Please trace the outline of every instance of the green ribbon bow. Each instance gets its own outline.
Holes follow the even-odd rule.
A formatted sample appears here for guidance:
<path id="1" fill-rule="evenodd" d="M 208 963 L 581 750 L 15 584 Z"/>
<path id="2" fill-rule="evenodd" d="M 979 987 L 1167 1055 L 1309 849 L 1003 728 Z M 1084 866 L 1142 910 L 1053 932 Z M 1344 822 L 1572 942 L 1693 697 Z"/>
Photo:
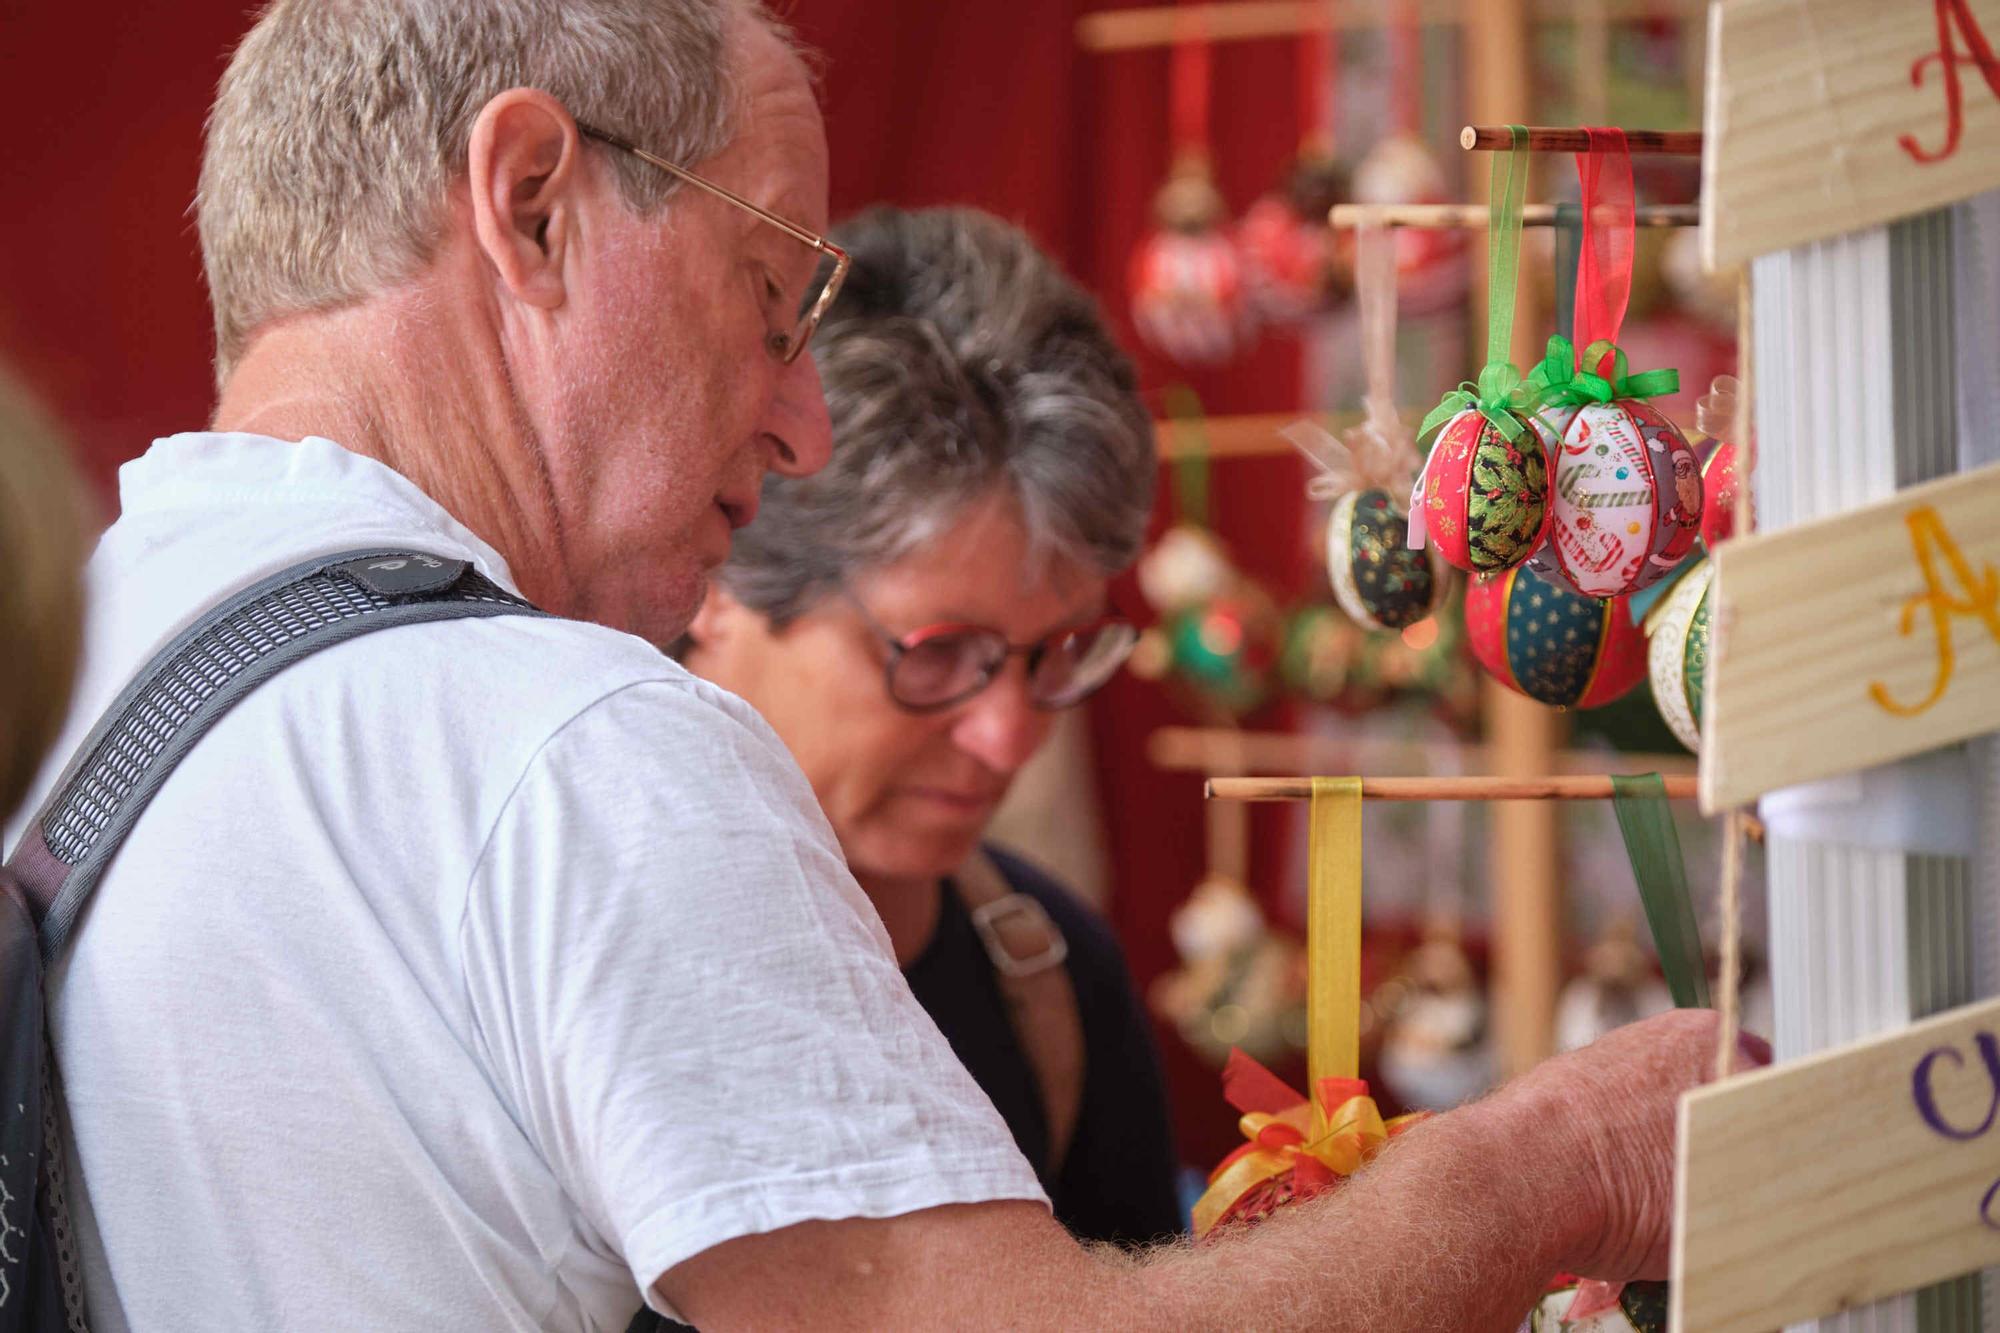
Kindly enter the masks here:
<path id="1" fill-rule="evenodd" d="M 1477 382 L 1465 382 L 1445 395 L 1423 419 L 1419 431 L 1419 439 L 1427 441 L 1448 421 L 1462 411 L 1477 410 L 1510 442 L 1518 442 L 1527 432 L 1527 428 L 1515 411 L 1519 404 L 1524 383 L 1517 369 L 1508 362 L 1491 362 L 1482 369 Z"/>
<path id="2" fill-rule="evenodd" d="M 1570 340 L 1557 333 L 1548 340 L 1547 353 L 1529 375 L 1525 387 L 1534 411 L 1550 405 L 1577 406 L 1623 399 L 1642 399 L 1678 392 L 1679 371 L 1669 368 L 1631 374 L 1625 353 L 1607 340 L 1596 340 L 1585 349 L 1579 363 Z M 1613 359 L 1613 373 L 1607 378 L 1588 368 L 1601 368 L 1607 354 Z"/>

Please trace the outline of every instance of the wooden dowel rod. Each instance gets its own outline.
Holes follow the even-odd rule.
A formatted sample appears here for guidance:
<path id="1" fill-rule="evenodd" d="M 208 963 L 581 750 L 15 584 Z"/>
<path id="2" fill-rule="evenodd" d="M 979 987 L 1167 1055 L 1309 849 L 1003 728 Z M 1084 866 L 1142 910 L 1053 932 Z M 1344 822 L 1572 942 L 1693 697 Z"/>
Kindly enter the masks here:
<path id="1" fill-rule="evenodd" d="M 1383 777 L 1362 779 L 1363 799 L 1400 801 L 1595 800 L 1613 797 L 1611 777 L 1600 774 L 1522 778 L 1466 776 L 1462 777 Z M 1208 799 L 1268 802 L 1306 800 L 1312 796 L 1312 778 L 1214 778 L 1204 785 Z M 1696 793 L 1695 775 L 1670 775 L 1663 778 L 1668 798 L 1692 799 Z"/>
<path id="2" fill-rule="evenodd" d="M 1634 154 L 1689 156 L 1699 157 L 1703 151 L 1701 131 L 1624 130 L 1627 147 Z M 1578 152 L 1588 151 L 1591 146 L 1587 130 L 1581 127 L 1527 127 L 1527 148 L 1533 151 Z M 1460 143 L 1465 150 L 1502 151 L 1512 149 L 1511 127 L 1504 125 L 1468 125 L 1461 130 Z"/>
<path id="3" fill-rule="evenodd" d="M 1162 770 L 1199 772 L 1209 776 L 1329 772 L 1385 768 L 1491 771 L 1497 757 L 1489 745 L 1443 740 L 1416 741 L 1374 737 L 1337 738 L 1280 732 L 1168 725 L 1152 731 L 1146 742 L 1147 759 Z M 1637 771 L 1656 771 L 1668 774 L 1694 774 L 1696 761 L 1689 755 L 1618 753 L 1617 760 Z M 1603 750 L 1575 749 L 1556 751 L 1552 759 L 1558 772 L 1602 775 L 1608 756 Z"/>
<path id="4" fill-rule="evenodd" d="M 1487 227 L 1490 213 L 1487 205 L 1467 204 L 1417 205 L 1378 205 L 1336 204 L 1329 213 L 1330 225 L 1339 230 L 1367 225 L 1428 230 L 1475 230 Z M 1686 227 L 1699 225 L 1698 205 L 1648 205 L 1635 208 L 1635 224 L 1642 228 Z M 1529 204 L 1522 210 L 1522 226 L 1547 228 L 1556 224 L 1557 210 L 1555 204 Z"/>
<path id="5" fill-rule="evenodd" d="M 1219 459 L 1298 455 L 1296 448 L 1279 434 L 1282 429 L 1302 419 L 1310 419 L 1335 432 L 1356 424 L 1361 418 L 1359 412 L 1325 413 L 1298 412 L 1216 416 L 1205 419 L 1206 458 Z M 1200 451 L 1200 437 L 1171 421 L 1155 421 L 1154 428 L 1157 454 L 1162 461 L 1172 461 Z M 1403 409 L 1405 419 L 1414 423 L 1428 410 L 1427 406 L 1410 406 Z M 1675 420 L 1685 430 L 1691 427 L 1691 421 Z"/>
<path id="6" fill-rule="evenodd" d="M 1380 29 L 1384 24 L 1379 6 L 1366 0 L 1360 3 L 1320 0 L 1226 0 L 1220 3 L 1171 5 L 1103 11 L 1078 18 L 1075 31 L 1078 44 L 1088 51 L 1106 52 L 1164 47 L 1198 33 L 1211 43 L 1288 37 L 1331 29 Z M 1685 18 L 1687 0 L 1612 0 L 1605 8 L 1608 19 L 1634 21 Z M 1419 0 L 1418 21 L 1426 26 L 1457 28 L 1464 23 L 1464 0 Z M 1546 24 L 1578 21 L 1574 0 L 1543 0 L 1535 6 L 1535 20 Z"/>

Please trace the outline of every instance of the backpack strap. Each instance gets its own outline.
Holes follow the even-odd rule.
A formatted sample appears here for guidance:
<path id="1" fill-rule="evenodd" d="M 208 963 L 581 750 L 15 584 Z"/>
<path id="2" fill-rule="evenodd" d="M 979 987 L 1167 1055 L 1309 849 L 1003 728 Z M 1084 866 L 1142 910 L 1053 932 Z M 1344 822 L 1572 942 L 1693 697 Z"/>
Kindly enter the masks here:
<path id="1" fill-rule="evenodd" d="M 25 957 L 10 964 L 5 1075 L 21 1097 L 40 1100 L 7 1124 L 9 1173 L 39 1196 L 31 1251 L 0 1250 L 0 1279 L 33 1283 L 30 1309 L 8 1312 L 9 1327 L 60 1328 L 87 1333 L 80 1268 L 68 1212 L 60 1130 L 61 1096 L 44 1023 L 40 971 L 59 957 L 93 890 L 142 813 L 179 762 L 222 716 L 261 683 L 311 654 L 377 629 L 455 618 L 544 614 L 475 571 L 468 562 L 415 552 L 373 549 L 311 559 L 250 586 L 207 611 L 156 654 L 111 704 L 72 758 L 0 874 L 0 912 L 25 913 L 38 930 L 39 968 L 25 946 L 26 930 L 12 932 Z M 38 1121 L 42 1139 L 38 1163 L 31 1142 Z"/>
<path id="2" fill-rule="evenodd" d="M 978 848 L 951 879 L 989 956 L 1015 1032 L 1034 1073 L 1044 1107 L 1048 1134 L 1048 1178 L 1053 1182 L 1060 1174 L 1080 1116 L 1085 1072 L 1085 1040 L 1075 988 L 1066 966 L 1068 944 L 1053 920 L 1033 897 L 1015 891 L 989 855 Z"/>
<path id="3" fill-rule="evenodd" d="M 58 958 L 90 894 L 143 811 L 182 758 L 232 707 L 264 681 L 318 651 L 378 629 L 454 618 L 544 614 L 478 573 L 466 561 L 407 551 L 372 549 L 322 557 L 301 563 L 240 591 L 205 613 L 156 654 L 113 702 L 78 750 L 8 861 L 37 921 L 44 966 Z"/>

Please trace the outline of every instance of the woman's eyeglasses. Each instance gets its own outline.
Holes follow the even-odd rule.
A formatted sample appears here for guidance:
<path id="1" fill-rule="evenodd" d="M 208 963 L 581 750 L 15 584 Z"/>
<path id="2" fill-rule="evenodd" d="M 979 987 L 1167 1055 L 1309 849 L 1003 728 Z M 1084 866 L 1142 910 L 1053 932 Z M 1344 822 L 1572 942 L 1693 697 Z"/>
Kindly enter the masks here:
<path id="1" fill-rule="evenodd" d="M 1076 705 L 1105 684 L 1129 656 L 1139 636 L 1133 624 L 1113 616 L 1053 633 L 1033 644 L 1015 645 L 991 627 L 939 623 L 899 637 L 883 626 L 845 586 L 840 591 L 886 647 L 885 683 L 891 700 L 911 712 L 941 711 L 970 699 L 993 682 L 1012 655 L 1026 657 L 1029 699 L 1038 709 L 1055 710 Z"/>

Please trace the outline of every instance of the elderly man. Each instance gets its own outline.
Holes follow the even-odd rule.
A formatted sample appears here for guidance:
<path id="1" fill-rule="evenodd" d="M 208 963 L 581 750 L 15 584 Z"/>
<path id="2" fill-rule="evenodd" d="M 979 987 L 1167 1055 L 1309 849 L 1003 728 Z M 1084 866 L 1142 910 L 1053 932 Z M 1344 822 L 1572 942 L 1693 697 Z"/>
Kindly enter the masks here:
<path id="1" fill-rule="evenodd" d="M 568 619 L 507 617 L 397 627 L 321 652 L 252 693 L 190 752 L 131 834 L 51 980 L 54 1045 L 66 1087 L 86 1288 L 96 1328 L 598 1329 L 622 1327 L 640 1300 L 709 1329 L 937 1326 L 1507 1328 L 1556 1269 L 1619 1277 L 1663 1267 L 1673 1094 L 1699 1077 L 1714 1027 L 1692 1014 L 1629 1030 L 1411 1134 L 1349 1188 L 1226 1243 L 1131 1258 L 1083 1251 L 1061 1229 L 1003 1125 L 919 1009 L 803 778 L 755 714 L 655 651 L 682 629 L 769 472 L 808 474 L 828 457 L 828 422 L 808 356 L 827 155 L 805 68 L 767 17 L 740 0 L 276 0 L 231 60 L 209 127 L 198 214 L 217 327 L 220 400 L 212 431 L 164 438 L 122 475 L 123 513 L 92 559 L 86 674 L 63 754 L 158 645 L 227 593 L 309 556 L 371 545 L 457 557 Z"/>

